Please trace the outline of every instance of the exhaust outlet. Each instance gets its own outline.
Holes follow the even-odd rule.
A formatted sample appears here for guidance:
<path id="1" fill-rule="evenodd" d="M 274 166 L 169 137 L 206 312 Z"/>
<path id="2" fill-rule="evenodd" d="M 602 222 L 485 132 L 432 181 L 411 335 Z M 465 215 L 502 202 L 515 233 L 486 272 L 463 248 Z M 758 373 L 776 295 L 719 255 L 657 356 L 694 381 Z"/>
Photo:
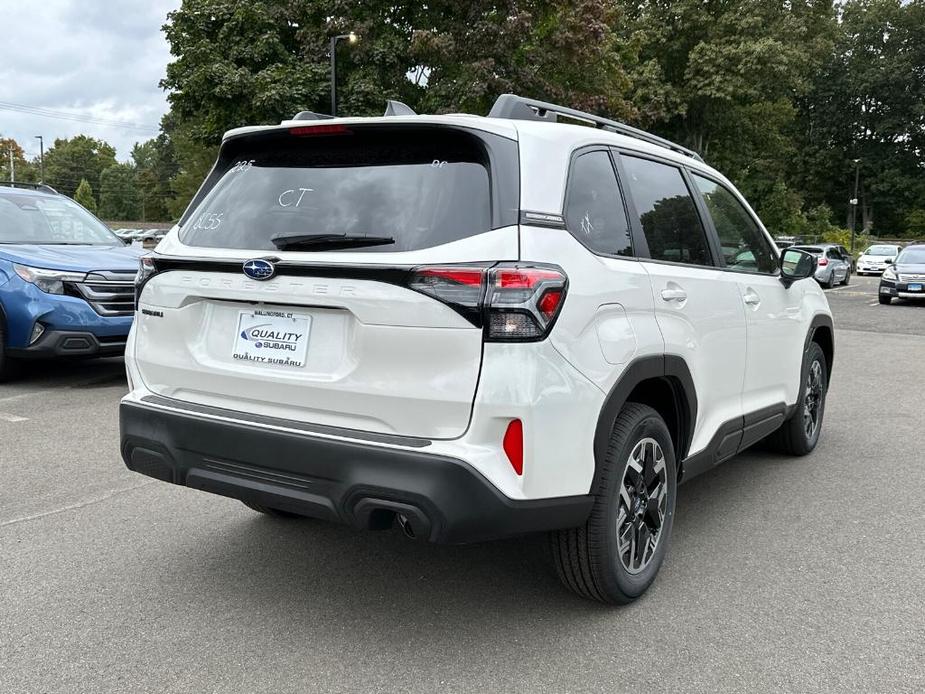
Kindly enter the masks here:
<path id="1" fill-rule="evenodd" d="M 412 540 L 417 539 L 413 526 L 407 517 L 401 513 L 397 513 L 396 518 L 400 527 L 405 535 Z"/>

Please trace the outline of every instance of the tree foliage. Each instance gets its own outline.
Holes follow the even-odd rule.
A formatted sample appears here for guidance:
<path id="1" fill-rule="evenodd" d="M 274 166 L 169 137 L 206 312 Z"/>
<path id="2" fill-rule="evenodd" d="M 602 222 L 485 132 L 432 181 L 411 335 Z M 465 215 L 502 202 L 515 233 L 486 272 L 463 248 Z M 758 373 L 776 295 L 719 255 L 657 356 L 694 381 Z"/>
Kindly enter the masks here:
<path id="1" fill-rule="evenodd" d="M 94 198 L 92 188 L 88 181 L 83 177 L 77 187 L 74 196 L 74 200 L 91 212 L 96 212 L 97 210 L 96 202 Z"/>
<path id="2" fill-rule="evenodd" d="M 134 220 L 140 218 L 140 198 L 135 179 L 136 173 L 135 168 L 132 164 L 122 163 L 116 163 L 104 170 L 100 178 L 100 194 L 99 215 L 108 220 Z"/>
<path id="3" fill-rule="evenodd" d="M 110 145 L 100 140 L 84 135 L 79 135 L 72 138 L 58 138 L 45 154 L 45 179 L 47 183 L 63 194 L 73 197 L 82 179 L 86 179 L 93 185 L 98 185 L 102 171 L 115 164 L 115 149 Z"/>

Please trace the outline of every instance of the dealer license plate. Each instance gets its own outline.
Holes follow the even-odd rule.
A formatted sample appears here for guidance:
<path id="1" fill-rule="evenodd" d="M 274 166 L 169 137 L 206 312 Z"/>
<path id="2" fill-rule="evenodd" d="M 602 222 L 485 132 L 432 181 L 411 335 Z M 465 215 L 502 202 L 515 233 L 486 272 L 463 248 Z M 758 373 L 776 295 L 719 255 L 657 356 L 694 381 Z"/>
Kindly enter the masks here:
<path id="1" fill-rule="evenodd" d="M 311 316 L 284 311 L 268 310 L 249 310 L 239 312 L 237 330 L 233 345 L 233 359 L 270 366 L 285 367 L 301 367 L 305 365 L 311 325 Z"/>

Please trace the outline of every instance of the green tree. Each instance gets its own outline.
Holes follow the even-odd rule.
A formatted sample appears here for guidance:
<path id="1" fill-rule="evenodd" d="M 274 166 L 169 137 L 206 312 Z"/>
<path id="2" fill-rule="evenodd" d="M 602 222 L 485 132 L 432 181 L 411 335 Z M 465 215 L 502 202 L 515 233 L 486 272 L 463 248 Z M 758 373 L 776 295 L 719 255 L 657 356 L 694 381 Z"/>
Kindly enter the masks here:
<path id="1" fill-rule="evenodd" d="M 860 217 L 857 229 L 873 226 L 878 235 L 897 236 L 904 227 L 904 216 L 912 209 L 925 207 L 925 177 L 923 173 L 923 153 L 925 149 L 925 2 L 921 0 L 849 0 L 842 5 L 834 49 L 818 73 L 812 89 L 800 103 L 800 126 L 796 140 L 798 156 L 796 185 L 810 193 L 812 202 L 827 202 L 847 225 L 850 210 L 849 199 L 854 196 L 855 159 L 860 159 Z"/>
<path id="2" fill-rule="evenodd" d="M 91 212 L 95 213 L 97 209 L 96 202 L 94 198 L 92 188 L 88 181 L 84 178 L 80 182 L 73 197 L 74 200 Z"/>
<path id="3" fill-rule="evenodd" d="M 112 165 L 103 171 L 100 178 L 100 198 L 99 213 L 102 218 L 109 220 L 137 220 L 140 215 L 140 204 L 138 191 L 135 184 L 135 167 L 130 164 L 117 164 Z"/>
<path id="4" fill-rule="evenodd" d="M 100 182 L 100 176 L 104 169 L 116 164 L 115 149 L 110 145 L 100 140 L 84 135 L 79 135 L 69 139 L 63 138 L 56 139 L 53 146 L 45 152 L 45 181 L 62 193 L 73 197 L 80 182 L 83 178 L 95 184 Z"/>
<path id="5" fill-rule="evenodd" d="M 11 180 L 14 174 L 17 181 L 33 182 L 37 181 L 37 171 L 26 158 L 24 150 L 14 138 L 0 138 L 0 180 L 5 181 Z M 11 172 L 10 155 L 11 151 L 13 161 Z"/>
<path id="6" fill-rule="evenodd" d="M 180 168 L 175 156 L 174 145 L 166 133 L 161 133 L 158 137 L 135 145 L 132 151 L 132 159 L 136 172 L 136 187 L 138 191 L 140 208 L 140 220 L 145 221 L 165 221 L 172 218 L 167 206 L 173 195 L 171 179 L 179 173 Z"/>

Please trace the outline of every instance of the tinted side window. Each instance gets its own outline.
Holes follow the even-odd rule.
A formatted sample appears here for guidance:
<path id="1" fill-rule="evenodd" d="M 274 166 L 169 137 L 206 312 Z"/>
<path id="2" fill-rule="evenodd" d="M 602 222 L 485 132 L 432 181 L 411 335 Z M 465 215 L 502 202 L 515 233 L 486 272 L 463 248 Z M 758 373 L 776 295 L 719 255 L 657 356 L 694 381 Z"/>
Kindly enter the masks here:
<path id="1" fill-rule="evenodd" d="M 568 184 L 565 214 L 567 228 L 579 241 L 595 252 L 611 255 L 632 255 L 629 227 L 623 201 L 609 154 L 603 151 L 592 151 L 575 158 Z"/>
<path id="2" fill-rule="evenodd" d="M 705 202 L 719 237 L 726 266 L 732 269 L 773 274 L 777 271 L 778 266 L 773 249 L 754 219 L 731 192 L 720 184 L 695 174 L 693 178 Z"/>
<path id="3" fill-rule="evenodd" d="M 622 159 L 628 178 L 628 185 L 650 251 L 651 259 L 701 265 L 713 265 L 708 249 L 706 236 L 693 199 L 678 168 L 653 161 L 624 155 Z"/>

